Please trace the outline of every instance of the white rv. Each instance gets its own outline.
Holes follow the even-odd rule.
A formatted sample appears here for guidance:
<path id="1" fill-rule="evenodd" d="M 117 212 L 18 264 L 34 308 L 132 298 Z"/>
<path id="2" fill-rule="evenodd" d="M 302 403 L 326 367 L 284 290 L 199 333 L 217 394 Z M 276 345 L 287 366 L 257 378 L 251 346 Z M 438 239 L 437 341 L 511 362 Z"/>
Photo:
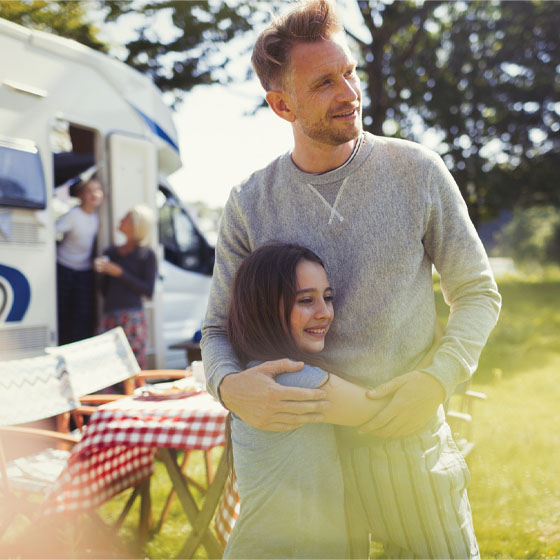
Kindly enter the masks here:
<path id="1" fill-rule="evenodd" d="M 182 165 L 171 110 L 162 102 L 161 93 L 147 77 L 118 61 L 75 42 L 42 32 L 30 30 L 0 19 L 0 191 L 0 360 L 42 354 L 44 347 L 57 344 L 56 298 L 56 236 L 54 226 L 60 208 L 54 189 L 95 164 L 105 191 L 105 201 L 101 209 L 97 253 L 115 240 L 117 223 L 131 206 L 140 202 L 148 204 L 159 212 L 159 239 L 154 241 L 154 247 L 160 256 L 159 277 L 153 299 L 145 304 L 151 331 L 150 364 L 154 367 L 180 367 L 185 365 L 185 351 L 169 351 L 170 344 L 190 338 L 200 326 L 205 309 L 214 257 L 213 250 L 167 182 L 167 177 Z"/>

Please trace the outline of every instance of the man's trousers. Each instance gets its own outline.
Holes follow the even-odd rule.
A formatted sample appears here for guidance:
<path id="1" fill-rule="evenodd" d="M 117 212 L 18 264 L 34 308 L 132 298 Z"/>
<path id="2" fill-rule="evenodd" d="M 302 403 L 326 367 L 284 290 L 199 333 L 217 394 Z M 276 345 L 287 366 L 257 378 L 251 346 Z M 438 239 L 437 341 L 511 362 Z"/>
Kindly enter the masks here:
<path id="1" fill-rule="evenodd" d="M 415 434 L 403 438 L 389 439 L 354 436 L 345 428 L 337 428 L 337 437 L 344 478 L 347 522 L 354 558 L 367 558 L 369 553 L 369 538 L 382 543 L 389 558 L 479 558 L 479 554 L 466 489 L 470 481 L 470 475 L 465 462 L 452 438 L 449 426 L 444 419 L 443 407 L 427 425 Z"/>

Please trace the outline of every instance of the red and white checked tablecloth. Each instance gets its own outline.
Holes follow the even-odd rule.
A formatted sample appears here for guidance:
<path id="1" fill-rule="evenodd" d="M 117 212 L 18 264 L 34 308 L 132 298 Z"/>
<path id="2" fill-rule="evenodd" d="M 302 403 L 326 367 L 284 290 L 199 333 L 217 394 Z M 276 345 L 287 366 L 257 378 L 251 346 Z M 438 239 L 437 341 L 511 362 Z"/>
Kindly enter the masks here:
<path id="1" fill-rule="evenodd" d="M 170 448 L 182 450 L 206 450 L 225 445 L 224 431 L 227 411 L 205 391 L 186 398 L 154 401 L 127 397 L 99 407 L 90 418 L 81 440 L 73 449 L 67 465 L 42 508 L 43 514 L 76 512 L 95 508 L 125 489 L 137 484 L 152 475 L 155 449 L 160 448 Z M 238 516 L 239 502 L 235 486 L 228 483 L 217 517 L 216 527 L 220 542 L 225 543 Z"/>

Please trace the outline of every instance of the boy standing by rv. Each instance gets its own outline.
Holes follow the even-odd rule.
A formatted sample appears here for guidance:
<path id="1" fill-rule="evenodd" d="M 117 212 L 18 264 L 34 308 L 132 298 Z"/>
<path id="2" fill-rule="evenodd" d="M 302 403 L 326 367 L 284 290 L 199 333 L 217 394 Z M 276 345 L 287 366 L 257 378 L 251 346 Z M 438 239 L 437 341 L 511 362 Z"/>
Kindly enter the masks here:
<path id="1" fill-rule="evenodd" d="M 99 224 L 99 220 L 97 211 L 103 200 L 103 191 L 100 183 L 95 177 L 72 186 L 70 194 L 80 199 L 80 204 L 61 217 L 56 224 L 56 232 L 62 235 L 62 239 L 57 245 L 57 298 L 58 320 L 58 344 L 64 344 L 84 339 L 93 335 L 94 320 L 94 281 L 92 255 Z"/>

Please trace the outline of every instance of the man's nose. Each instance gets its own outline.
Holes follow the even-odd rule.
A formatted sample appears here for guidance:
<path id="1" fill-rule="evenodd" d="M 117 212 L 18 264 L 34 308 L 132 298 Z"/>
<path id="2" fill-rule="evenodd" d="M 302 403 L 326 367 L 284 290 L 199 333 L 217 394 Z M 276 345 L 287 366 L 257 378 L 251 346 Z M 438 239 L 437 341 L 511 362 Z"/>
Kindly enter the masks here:
<path id="1" fill-rule="evenodd" d="M 360 91 L 359 86 L 354 80 L 350 80 L 346 78 L 342 78 L 340 86 L 337 95 L 338 101 L 343 102 L 353 102 L 359 99 L 359 95 Z"/>

